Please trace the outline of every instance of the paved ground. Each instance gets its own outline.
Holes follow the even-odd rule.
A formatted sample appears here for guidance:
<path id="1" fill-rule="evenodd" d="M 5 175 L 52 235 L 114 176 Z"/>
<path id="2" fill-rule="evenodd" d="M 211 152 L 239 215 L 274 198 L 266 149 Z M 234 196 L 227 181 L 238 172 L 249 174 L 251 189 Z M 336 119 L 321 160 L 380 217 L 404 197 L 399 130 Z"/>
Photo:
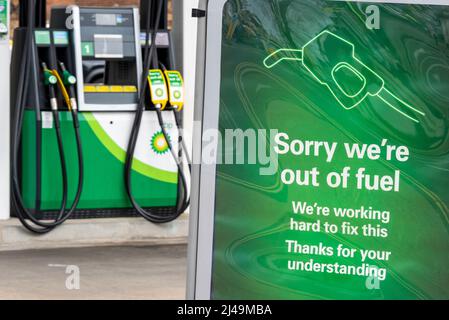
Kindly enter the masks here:
<path id="1" fill-rule="evenodd" d="M 166 224 L 155 224 L 149 223 L 142 218 L 113 218 L 72 220 L 68 221 L 48 234 L 36 236 L 26 231 L 17 219 L 12 219 L 5 221 L 0 221 L 0 251 L 10 251 L 65 248 L 72 247 L 70 248 L 105 246 L 123 246 L 128 244 L 133 245 L 148 245 L 187 244 L 189 215 L 185 214 L 174 221 Z"/>
<path id="2" fill-rule="evenodd" d="M 185 299 L 186 269 L 186 246 L 180 246 L 142 247 L 117 247 L 83 248 L 26 251 L 0 252 L 0 299 Z M 79 290 L 76 290 L 77 284 L 77 271 L 79 267 Z"/>

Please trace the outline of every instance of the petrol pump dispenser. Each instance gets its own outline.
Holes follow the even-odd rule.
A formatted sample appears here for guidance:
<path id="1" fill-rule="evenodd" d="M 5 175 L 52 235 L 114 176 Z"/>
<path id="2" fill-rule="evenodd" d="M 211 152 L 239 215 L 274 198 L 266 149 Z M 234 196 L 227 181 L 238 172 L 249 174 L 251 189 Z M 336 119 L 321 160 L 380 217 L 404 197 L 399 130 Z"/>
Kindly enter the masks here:
<path id="1" fill-rule="evenodd" d="M 15 182 L 13 199 L 14 213 L 29 230 L 40 233 L 46 233 L 70 218 L 90 218 L 135 216 L 139 214 L 151 222 L 160 223 L 175 220 L 188 206 L 187 188 L 181 163 L 182 138 L 180 129 L 183 100 L 183 87 L 181 74 L 172 70 L 174 65 L 171 38 L 166 28 L 166 1 L 146 1 L 142 5 L 146 21 L 139 21 L 139 9 L 122 7 L 102 8 L 70 6 L 53 8 L 51 12 L 50 28 L 40 28 L 35 16 L 32 5 L 28 3 L 27 25 L 15 30 L 12 68 L 13 101 L 12 106 L 13 140 L 12 175 Z M 24 69 L 36 77 L 24 79 Z M 141 30 L 141 23 L 147 27 Z"/>

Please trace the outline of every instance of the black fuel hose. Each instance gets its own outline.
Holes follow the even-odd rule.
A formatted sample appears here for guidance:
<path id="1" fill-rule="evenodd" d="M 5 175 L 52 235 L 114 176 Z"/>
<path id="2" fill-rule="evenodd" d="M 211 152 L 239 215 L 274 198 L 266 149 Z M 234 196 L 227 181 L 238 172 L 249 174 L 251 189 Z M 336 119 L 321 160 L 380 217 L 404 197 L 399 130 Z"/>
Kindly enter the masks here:
<path id="1" fill-rule="evenodd" d="M 160 127 L 168 146 L 173 158 L 177 165 L 179 173 L 181 186 L 180 191 L 181 192 L 180 203 L 179 214 L 181 214 L 189 207 L 190 203 L 190 199 L 187 193 L 187 185 L 183 167 L 181 159 L 176 153 L 172 145 L 169 137 L 166 131 L 162 114 L 162 111 L 156 105 L 155 107 L 156 112 L 158 120 Z M 157 69 L 161 64 L 165 70 L 165 67 L 159 61 L 158 54 L 157 50 L 153 50 L 152 63 L 152 68 Z M 181 148 L 184 149 L 184 154 L 187 156 L 189 169 L 191 172 L 191 165 L 188 154 L 187 149 L 183 147 L 185 147 L 184 141 L 181 137 L 180 142 Z M 175 110 L 174 112 L 175 123 L 179 131 L 180 127 L 181 129 L 181 124 L 177 116 Z"/>
<path id="2" fill-rule="evenodd" d="M 159 108 L 155 108 L 157 113 L 158 119 L 159 124 L 169 147 L 171 153 L 173 157 L 177 163 L 180 174 L 181 182 L 184 186 L 180 191 L 185 193 L 184 197 L 183 212 L 189 207 L 190 203 L 190 198 L 187 192 L 186 180 L 182 166 L 182 158 L 177 156 L 171 145 L 170 140 L 166 131 L 165 128 L 161 110 Z M 179 140 L 179 144 L 184 152 L 181 153 L 186 157 L 189 172 L 191 176 L 191 161 L 187 147 L 183 138 L 180 135 Z M 167 71 L 166 66 L 158 60 L 157 49 L 154 53 L 152 60 L 152 67 L 155 68 L 161 67 L 163 71 Z M 179 132 L 182 126 L 181 121 L 179 115 L 180 113 L 173 108 L 173 113 L 175 121 L 175 124 Z"/>
<path id="3" fill-rule="evenodd" d="M 149 37 L 151 24 L 150 20 L 151 14 L 151 9 L 154 5 L 154 0 L 148 7 L 146 27 L 146 36 L 144 56 L 144 67 L 142 76 L 141 89 L 138 105 L 127 150 L 125 165 L 125 185 L 129 199 L 137 213 L 147 220 L 154 223 L 168 223 L 178 218 L 188 207 L 187 192 L 187 185 L 182 166 L 179 161 L 173 149 L 164 126 L 161 111 L 156 107 L 157 114 L 159 123 L 171 153 L 178 167 L 181 189 L 178 195 L 176 207 L 169 214 L 159 214 L 150 208 L 144 209 L 139 205 L 133 195 L 132 188 L 132 168 L 135 150 L 142 120 L 143 114 L 145 110 L 145 103 L 148 84 L 148 72 L 152 59 L 154 67 L 154 62 L 156 47 L 156 35 L 162 13 L 163 1 L 158 1 L 157 11 L 151 35 L 151 46 L 149 42 Z"/>
<path id="4" fill-rule="evenodd" d="M 14 199 L 16 199 L 16 203 L 17 215 L 24 226 L 29 230 L 35 233 L 47 233 L 63 223 L 73 215 L 79 203 L 82 193 L 84 177 L 84 169 L 82 147 L 78 114 L 77 110 L 73 109 L 71 110 L 76 141 L 78 157 L 78 166 L 79 170 L 78 177 L 78 185 L 76 194 L 73 202 L 69 210 L 67 212 L 66 210 L 68 194 L 68 188 L 67 167 L 64 153 L 63 140 L 60 127 L 59 115 L 57 109 L 53 108 L 52 112 L 55 124 L 55 129 L 60 159 L 63 186 L 62 195 L 62 203 L 57 218 L 51 223 L 42 222 L 34 217 L 33 213 L 26 209 L 22 198 L 20 194 L 20 189 L 17 177 L 18 177 L 17 166 L 15 166 L 14 183 Z M 54 99 L 56 97 L 53 86 L 49 86 L 49 91 L 50 99 Z M 18 156 L 17 148 L 14 153 L 14 164 L 17 164 Z M 20 141 L 21 137 L 21 130 L 19 130 L 16 141 Z M 26 220 L 29 220 L 37 226 L 33 226 Z M 20 128 L 21 124 L 17 125 Z"/>
<path id="5" fill-rule="evenodd" d="M 67 167 L 65 159 L 59 116 L 56 105 L 54 105 L 56 96 L 53 85 L 49 85 L 49 95 L 52 102 L 52 112 L 55 124 L 55 128 L 61 167 L 62 179 L 62 197 L 61 206 L 54 221 L 50 222 L 44 222 L 39 220 L 35 217 L 35 213 L 40 211 L 37 204 L 34 211 L 27 209 L 22 196 L 19 178 L 19 162 L 20 146 L 22 135 L 23 119 L 26 101 L 29 90 L 29 81 L 26 80 L 25 73 L 30 72 L 33 76 L 32 80 L 34 95 L 33 95 L 36 111 L 37 136 L 39 141 L 42 128 L 42 124 L 40 118 L 40 101 L 38 93 L 36 61 L 36 56 L 33 33 L 35 0 L 32 5 L 28 6 L 28 23 L 25 44 L 21 59 L 21 65 L 17 90 L 16 105 L 15 103 L 16 110 L 13 128 L 13 136 L 12 159 L 11 167 L 12 171 L 12 198 L 17 216 L 26 229 L 34 233 L 40 234 L 44 234 L 49 232 L 66 221 L 73 213 L 78 205 L 82 189 L 83 173 L 81 140 L 79 130 L 79 124 L 77 116 L 73 119 L 77 143 L 79 164 L 79 182 L 77 194 L 71 208 L 66 212 L 68 194 L 67 171 Z M 40 152 L 37 152 L 36 166 L 37 168 L 37 176 L 40 176 Z"/>
<path id="6" fill-rule="evenodd" d="M 80 129 L 79 116 L 74 83 L 69 84 L 68 94 L 70 99 L 67 104 L 71 112 L 77 148 L 78 162 L 78 182 L 77 191 L 72 206 L 67 214 L 69 217 L 73 214 L 77 207 L 81 198 L 84 182 L 84 160 L 82 144 Z M 59 62 L 60 67 L 63 72 L 66 72 L 67 70 L 63 62 Z"/>
<path id="7" fill-rule="evenodd" d="M 47 233 L 53 229 L 55 225 L 42 223 L 34 218 L 34 213 L 26 209 L 21 193 L 19 178 L 19 157 L 24 111 L 29 89 L 29 83 L 24 76 L 27 72 L 32 74 L 33 79 L 31 82 L 35 85 L 33 98 L 36 110 L 36 135 L 37 141 L 36 161 L 37 177 L 36 198 L 40 198 L 40 194 L 38 194 L 40 179 L 40 142 L 42 125 L 40 117 L 40 103 L 37 91 L 37 84 L 33 80 L 37 79 L 36 60 L 35 50 L 33 42 L 33 33 L 34 17 L 33 6 L 28 6 L 28 22 L 25 45 L 23 50 L 16 102 L 16 113 L 14 125 L 13 141 L 12 170 L 12 196 L 13 202 L 18 218 L 27 229 L 35 233 Z M 58 123 L 55 126 L 61 163 L 61 168 L 63 175 L 63 189 L 65 189 L 67 180 L 65 166 L 65 160 L 62 147 L 62 139 Z M 67 199 L 63 191 L 63 196 L 60 210 L 57 217 L 63 216 Z M 40 204 L 36 203 L 36 207 L 34 211 L 38 213 Z M 31 220 L 36 226 L 31 225 L 27 220 Z"/>

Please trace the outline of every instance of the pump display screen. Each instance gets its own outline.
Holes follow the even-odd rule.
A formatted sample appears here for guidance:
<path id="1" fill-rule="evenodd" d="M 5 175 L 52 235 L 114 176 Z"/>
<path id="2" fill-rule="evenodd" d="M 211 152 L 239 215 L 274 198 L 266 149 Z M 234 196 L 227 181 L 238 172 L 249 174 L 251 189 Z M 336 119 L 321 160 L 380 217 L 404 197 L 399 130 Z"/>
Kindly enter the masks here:
<path id="1" fill-rule="evenodd" d="M 112 35 L 110 34 L 106 35 L 94 34 L 94 42 L 95 58 L 123 58 L 124 53 L 123 52 L 123 35 Z"/>
<path id="2" fill-rule="evenodd" d="M 138 17 L 134 8 L 106 8 L 82 7 L 79 13 L 79 42 L 75 43 L 80 47 L 78 51 L 81 65 L 80 71 L 82 81 L 78 81 L 78 89 L 83 95 L 80 101 L 80 109 L 89 110 L 129 110 L 134 109 L 138 98 L 138 85 L 141 72 L 141 60 L 139 42 L 139 31 L 135 29 L 138 24 Z"/>
<path id="3" fill-rule="evenodd" d="M 114 14 L 97 14 L 95 15 L 96 19 L 96 24 L 100 26 L 116 26 L 117 24 L 117 16 Z"/>
<path id="4" fill-rule="evenodd" d="M 213 238 L 211 297 L 217 299 L 449 299 L 449 5 L 408 4 L 353 1 L 297 0 L 230 0 L 225 3 L 222 21 L 219 129 L 222 137 L 217 165 Z"/>

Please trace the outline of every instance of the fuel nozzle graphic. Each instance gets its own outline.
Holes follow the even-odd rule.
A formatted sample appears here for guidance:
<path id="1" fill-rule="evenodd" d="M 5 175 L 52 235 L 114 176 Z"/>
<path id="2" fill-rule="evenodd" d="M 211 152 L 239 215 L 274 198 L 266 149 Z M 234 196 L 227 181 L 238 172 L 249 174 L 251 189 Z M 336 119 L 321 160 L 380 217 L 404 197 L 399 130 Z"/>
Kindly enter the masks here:
<path id="1" fill-rule="evenodd" d="M 418 123 L 417 115 L 426 116 L 423 112 L 413 107 L 395 95 L 385 87 L 385 83 L 381 76 L 367 66 L 355 56 L 355 45 L 330 31 L 325 30 L 311 40 L 300 49 L 280 49 L 272 53 L 263 61 L 266 68 L 270 69 L 285 60 L 290 61 L 299 61 L 313 76 L 317 81 L 328 88 L 342 107 L 348 110 L 355 108 L 369 96 L 378 97 L 390 107 L 402 115 L 415 122 Z"/>

